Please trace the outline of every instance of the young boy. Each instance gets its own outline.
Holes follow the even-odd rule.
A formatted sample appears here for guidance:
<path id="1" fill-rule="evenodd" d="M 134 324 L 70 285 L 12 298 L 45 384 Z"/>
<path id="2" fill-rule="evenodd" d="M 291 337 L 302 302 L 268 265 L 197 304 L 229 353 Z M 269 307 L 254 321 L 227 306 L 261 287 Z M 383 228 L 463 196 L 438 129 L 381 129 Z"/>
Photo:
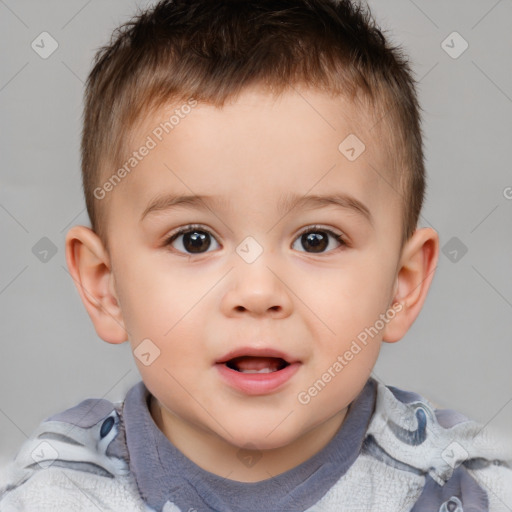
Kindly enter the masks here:
<path id="1" fill-rule="evenodd" d="M 419 108 L 410 69 L 399 49 L 390 47 L 366 10 L 346 0 L 259 0 L 252 2 L 189 0 L 163 0 L 118 29 L 109 45 L 100 50 L 87 82 L 82 147 L 83 186 L 92 229 L 75 225 L 65 238 L 68 267 L 98 335 L 108 343 L 130 342 L 142 378 L 120 403 L 91 398 L 42 422 L 3 473 L 0 483 L 0 511 L 72 511 L 76 510 L 155 511 L 485 511 L 512 510 L 512 450 L 478 424 L 451 410 L 440 410 L 422 396 L 379 383 L 371 375 L 382 342 L 394 343 L 402 338 L 420 313 L 437 265 L 439 240 L 433 228 L 416 229 L 425 187 Z"/>

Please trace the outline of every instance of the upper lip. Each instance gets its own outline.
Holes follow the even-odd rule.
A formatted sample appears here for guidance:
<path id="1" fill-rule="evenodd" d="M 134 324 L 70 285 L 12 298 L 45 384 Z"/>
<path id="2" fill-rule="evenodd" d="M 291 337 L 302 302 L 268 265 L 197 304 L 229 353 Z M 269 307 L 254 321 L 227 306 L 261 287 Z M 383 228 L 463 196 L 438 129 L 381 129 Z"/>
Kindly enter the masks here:
<path id="1" fill-rule="evenodd" d="M 268 347 L 252 347 L 249 346 L 245 347 L 241 347 L 233 350 L 227 353 L 216 361 L 217 364 L 222 364 L 232 359 L 244 356 L 251 357 L 265 357 L 280 358 L 291 364 L 299 361 L 299 360 L 284 352 Z"/>

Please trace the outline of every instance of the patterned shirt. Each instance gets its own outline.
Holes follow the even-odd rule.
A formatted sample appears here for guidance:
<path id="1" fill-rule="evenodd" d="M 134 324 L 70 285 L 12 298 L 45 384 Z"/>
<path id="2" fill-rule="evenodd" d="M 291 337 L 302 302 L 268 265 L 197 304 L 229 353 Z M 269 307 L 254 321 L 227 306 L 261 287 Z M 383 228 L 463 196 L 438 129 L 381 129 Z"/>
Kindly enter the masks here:
<path id="1" fill-rule="evenodd" d="M 88 399 L 43 421 L 23 444 L 14 459 L 0 473 L 0 512 L 116 511 L 123 512 L 197 512 L 208 511 L 231 512 L 332 512 L 337 511 L 418 512 L 510 512 L 512 508 L 512 447 L 509 439 L 500 439 L 482 426 L 453 410 L 436 408 L 420 395 L 382 384 L 371 378 L 350 406 L 344 421 L 331 441 L 319 452 L 295 468 L 263 481 L 247 483 L 230 480 L 200 468 L 173 445 L 154 422 L 149 407 L 151 395 L 142 381 L 134 385 L 123 400 L 114 403 L 104 399 Z M 257 464 L 256 458 L 246 457 L 240 449 L 240 461 L 246 465 Z"/>

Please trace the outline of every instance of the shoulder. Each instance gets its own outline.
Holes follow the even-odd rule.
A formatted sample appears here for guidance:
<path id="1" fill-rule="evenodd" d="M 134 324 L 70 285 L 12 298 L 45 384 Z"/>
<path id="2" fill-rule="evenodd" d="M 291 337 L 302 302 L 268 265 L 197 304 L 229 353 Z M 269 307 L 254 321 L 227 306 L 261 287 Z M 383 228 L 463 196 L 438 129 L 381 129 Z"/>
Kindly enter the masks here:
<path id="1" fill-rule="evenodd" d="M 501 510 L 499 502 L 512 506 L 512 441 L 452 409 L 439 409 L 427 399 L 416 393 L 378 383 L 375 410 L 370 422 L 363 445 L 363 452 L 389 467 L 425 477 L 425 486 L 414 510 L 445 510 L 441 508 L 432 508 L 432 498 L 437 495 L 440 504 L 444 504 L 446 510 L 462 512 L 464 508 L 456 508 L 463 497 L 472 503 L 483 505 L 476 510 Z M 423 499 L 427 504 L 426 508 L 420 508 Z"/>
<path id="2" fill-rule="evenodd" d="M 42 421 L 20 448 L 14 460 L 0 471 L 0 511 L 23 510 L 31 504 L 38 503 L 38 510 L 44 511 L 73 510 L 97 510 L 97 506 L 115 510 L 142 510 L 135 483 L 130 474 L 122 413 L 124 401 L 114 402 L 99 398 L 89 398 Z"/>

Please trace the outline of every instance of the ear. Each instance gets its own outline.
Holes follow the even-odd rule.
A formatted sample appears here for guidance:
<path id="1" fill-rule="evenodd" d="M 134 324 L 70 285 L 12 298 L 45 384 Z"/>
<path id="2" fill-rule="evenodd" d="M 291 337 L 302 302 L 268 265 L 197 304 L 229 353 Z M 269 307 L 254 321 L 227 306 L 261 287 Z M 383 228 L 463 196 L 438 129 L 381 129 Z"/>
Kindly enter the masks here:
<path id="1" fill-rule="evenodd" d="M 417 229 L 404 246 L 401 257 L 395 282 L 392 304 L 401 303 L 403 308 L 399 311 L 396 304 L 392 307 L 397 313 L 394 318 L 387 323 L 384 330 L 383 341 L 388 342 L 396 342 L 404 336 L 419 314 L 422 308 L 432 281 L 437 265 L 439 253 L 439 238 L 437 232 L 431 228 Z"/>
<path id="2" fill-rule="evenodd" d="M 92 230 L 84 226 L 73 226 L 66 235 L 66 260 L 69 271 L 73 279 L 86 309 L 93 323 L 98 336 L 107 342 L 115 344 L 127 341 L 128 337 L 114 287 L 114 281 L 109 256 L 100 239 Z"/>

